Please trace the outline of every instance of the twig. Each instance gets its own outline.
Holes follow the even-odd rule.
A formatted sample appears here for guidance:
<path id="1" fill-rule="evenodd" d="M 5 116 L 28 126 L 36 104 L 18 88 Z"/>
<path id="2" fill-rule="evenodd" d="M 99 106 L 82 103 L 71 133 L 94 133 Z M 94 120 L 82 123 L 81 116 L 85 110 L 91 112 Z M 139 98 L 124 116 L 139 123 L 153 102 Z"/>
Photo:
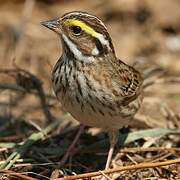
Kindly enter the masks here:
<path id="1" fill-rule="evenodd" d="M 157 158 L 152 158 L 155 160 L 151 160 L 152 164 L 154 162 L 162 161 L 160 160 L 167 159 L 167 157 L 171 156 L 173 154 L 171 152 L 160 156 Z"/>
<path id="2" fill-rule="evenodd" d="M 52 122 L 54 118 L 49 110 L 48 104 L 47 103 L 46 94 L 45 94 L 41 80 L 33 74 L 25 70 L 20 68 L 14 63 L 15 69 L 0 69 L 0 73 L 4 73 L 10 75 L 16 79 L 16 83 L 18 84 L 0 84 L 0 88 L 3 89 L 7 88 L 8 89 L 24 92 L 34 93 L 33 92 L 32 90 L 36 90 L 36 94 L 40 101 L 42 108 L 43 111 L 46 118 L 49 122 Z"/>
<path id="3" fill-rule="evenodd" d="M 17 75 L 17 83 L 23 87 L 29 89 L 33 89 L 37 90 L 37 96 L 39 97 L 40 101 L 40 102 L 42 106 L 43 111 L 46 117 L 49 122 L 52 122 L 54 118 L 53 117 L 50 111 L 49 110 L 47 103 L 46 97 L 42 84 L 41 80 L 38 78 L 33 74 L 25 70 L 20 68 L 16 65 L 15 66 L 17 70 L 18 68 L 19 72 Z"/>
<path id="4" fill-rule="evenodd" d="M 180 125 L 178 121 L 178 117 L 177 114 L 175 114 L 173 110 L 166 104 L 164 104 L 161 106 L 164 113 L 163 114 L 168 121 L 171 120 L 172 120 L 174 125 L 178 130 L 180 127 Z"/>
<path id="5" fill-rule="evenodd" d="M 42 86 L 41 84 L 38 88 L 37 86 L 38 93 L 40 98 L 40 103 L 41 101 L 42 108 L 46 117 L 49 122 L 52 122 L 54 119 L 50 111 L 49 110 L 46 100 L 46 98 L 43 87 Z"/>
<path id="6" fill-rule="evenodd" d="M 133 142 L 142 138 L 149 137 L 154 137 L 163 136 L 171 134 L 175 134 L 180 135 L 180 130 L 171 129 L 161 128 L 153 128 L 155 129 L 150 129 L 142 130 L 138 131 L 119 135 L 118 144 L 120 146 Z M 108 141 L 109 140 L 102 140 L 98 142 L 88 146 L 87 147 L 83 147 L 78 150 L 79 151 L 82 153 L 86 153 L 91 152 L 95 149 L 103 149 L 107 147 Z"/>
<path id="7" fill-rule="evenodd" d="M 83 179 L 88 178 L 96 176 L 98 176 L 102 175 L 102 173 L 106 174 L 110 174 L 119 172 L 123 171 L 139 169 L 148 168 L 152 168 L 157 167 L 164 166 L 172 164 L 180 163 L 180 158 L 177 158 L 179 159 L 164 161 L 165 162 L 149 163 L 141 163 L 136 165 L 132 165 L 123 167 L 120 167 L 112 169 L 106 170 L 95 172 L 87 173 L 71 176 L 64 177 L 62 178 L 57 178 L 53 180 L 66 180 Z"/>
<path id="8" fill-rule="evenodd" d="M 137 147 L 133 148 L 125 148 L 120 150 L 120 152 L 126 153 L 133 152 L 143 152 L 152 151 L 150 152 L 155 151 L 173 151 L 174 152 L 175 151 L 180 152 L 180 148 L 172 147 L 173 148 L 159 147 L 152 147 L 146 148 Z"/>
<path id="9" fill-rule="evenodd" d="M 7 170 L 0 170 L 0 173 L 2 173 L 6 175 L 10 178 L 10 177 L 13 178 L 14 177 L 19 178 L 25 180 L 36 180 L 38 179 L 34 178 L 24 175 L 21 173 L 17 173 L 13 171 Z"/>
<path id="10" fill-rule="evenodd" d="M 46 135 L 56 128 L 59 124 L 63 122 L 66 117 L 70 115 L 67 114 L 65 115 L 59 119 L 55 121 L 43 130 L 42 131 L 37 133 L 33 133 L 25 142 L 22 146 L 18 147 L 16 151 L 11 154 L 8 158 L 5 163 L 0 166 L 0 169 L 4 169 L 7 170 L 12 167 L 15 162 L 26 152 L 27 152 L 30 147 L 36 142 L 41 139 L 43 139 L 44 135 Z"/>
<path id="11" fill-rule="evenodd" d="M 0 142 L 0 148 L 8 148 L 6 149 L 11 148 L 15 148 L 13 147 L 17 146 L 17 143 L 9 142 Z"/>
<path id="12" fill-rule="evenodd" d="M 16 85 L 18 84 L 8 83 L 0 83 L 0 89 L 6 90 L 9 89 L 7 90 L 12 90 L 17 91 L 26 92 L 25 89 L 20 86 Z"/>
<path id="13" fill-rule="evenodd" d="M 70 154 L 71 152 L 72 154 L 73 149 L 75 146 L 80 137 L 80 136 L 82 133 L 84 129 L 84 127 L 82 124 L 79 129 L 77 134 L 76 135 L 73 141 L 67 150 L 65 154 L 61 160 L 59 164 L 59 166 L 63 166 L 68 159 Z"/>
<path id="14" fill-rule="evenodd" d="M 37 92 L 32 91 L 28 91 L 28 92 L 22 87 L 14 83 L 0 83 L 0 89 L 5 90 L 9 90 L 20 91 L 21 92 L 30 93 L 34 95 L 37 95 Z M 54 96 L 50 94 L 45 94 L 46 98 L 51 99 L 55 99 L 55 96 Z"/>
<path id="15" fill-rule="evenodd" d="M 111 180 L 103 171 L 99 171 L 103 176 L 101 180 L 105 179 L 106 180 Z"/>

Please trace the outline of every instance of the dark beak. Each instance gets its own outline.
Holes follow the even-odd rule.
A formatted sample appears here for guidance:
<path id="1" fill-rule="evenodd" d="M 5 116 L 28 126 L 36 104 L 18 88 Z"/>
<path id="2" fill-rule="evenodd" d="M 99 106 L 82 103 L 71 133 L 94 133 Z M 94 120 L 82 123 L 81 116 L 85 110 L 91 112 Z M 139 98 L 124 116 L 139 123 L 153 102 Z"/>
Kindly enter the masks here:
<path id="1" fill-rule="evenodd" d="M 53 31 L 54 31 L 59 34 L 60 33 L 61 33 L 60 23 L 59 18 L 55 18 L 57 19 L 48 20 L 48 21 L 41 22 L 42 25 L 48 28 Z"/>

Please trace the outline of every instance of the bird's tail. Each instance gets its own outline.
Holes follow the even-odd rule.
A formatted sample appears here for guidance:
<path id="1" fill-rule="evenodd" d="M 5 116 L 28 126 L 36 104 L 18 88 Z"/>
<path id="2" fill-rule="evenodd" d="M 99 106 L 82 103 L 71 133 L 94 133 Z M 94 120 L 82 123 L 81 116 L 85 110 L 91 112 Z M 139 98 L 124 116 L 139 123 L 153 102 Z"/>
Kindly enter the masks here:
<path id="1" fill-rule="evenodd" d="M 165 72 L 165 70 L 163 68 L 156 64 L 151 62 L 147 62 L 147 60 L 143 59 L 139 59 L 141 60 L 136 61 L 132 66 L 141 73 L 142 76 L 144 80 L 143 84 L 143 88 L 145 88 L 150 85 L 153 84 L 154 84 L 155 80 L 161 77 Z"/>

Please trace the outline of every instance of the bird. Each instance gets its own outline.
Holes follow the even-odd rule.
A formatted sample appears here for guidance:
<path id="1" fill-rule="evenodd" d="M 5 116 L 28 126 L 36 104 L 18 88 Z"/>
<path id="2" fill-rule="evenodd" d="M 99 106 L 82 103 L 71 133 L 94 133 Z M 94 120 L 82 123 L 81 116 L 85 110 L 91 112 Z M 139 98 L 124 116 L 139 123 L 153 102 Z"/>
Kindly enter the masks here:
<path id="1" fill-rule="evenodd" d="M 116 55 L 112 40 L 107 28 L 99 18 L 87 12 L 75 11 L 66 13 L 60 17 L 59 17 L 42 22 L 42 25 L 55 32 L 60 37 L 62 48 L 62 53 L 55 65 L 52 72 L 52 84 L 54 91 L 64 110 L 68 112 L 79 122 L 84 125 L 99 128 L 108 133 L 110 141 L 110 146 L 106 163 L 105 169 L 109 169 L 111 164 L 113 153 L 118 140 L 119 130 L 124 126 L 131 125 L 133 122 L 133 117 L 139 109 L 142 103 L 143 97 L 143 89 L 142 91 L 143 78 L 140 72 L 133 67 L 120 60 Z"/>

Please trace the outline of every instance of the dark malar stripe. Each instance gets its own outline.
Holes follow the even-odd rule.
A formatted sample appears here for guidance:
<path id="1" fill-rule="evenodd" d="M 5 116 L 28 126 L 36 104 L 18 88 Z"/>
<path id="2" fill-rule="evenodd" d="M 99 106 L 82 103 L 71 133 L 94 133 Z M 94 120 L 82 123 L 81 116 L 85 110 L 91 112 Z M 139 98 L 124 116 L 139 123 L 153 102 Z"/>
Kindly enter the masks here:
<path id="1" fill-rule="evenodd" d="M 104 54 L 107 54 L 107 47 L 103 46 L 99 40 L 100 39 L 94 38 L 95 43 L 97 48 L 99 52 L 98 56 L 100 56 Z M 106 52 L 105 50 L 106 48 Z"/>

